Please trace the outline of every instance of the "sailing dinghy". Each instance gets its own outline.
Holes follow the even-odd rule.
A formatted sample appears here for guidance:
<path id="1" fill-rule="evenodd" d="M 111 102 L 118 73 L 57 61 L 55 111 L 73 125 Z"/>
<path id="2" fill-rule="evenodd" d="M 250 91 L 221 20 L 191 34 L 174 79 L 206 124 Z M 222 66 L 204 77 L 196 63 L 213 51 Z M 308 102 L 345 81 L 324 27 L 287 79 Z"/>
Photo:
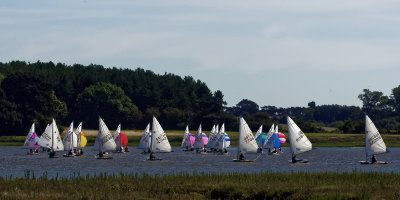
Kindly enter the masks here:
<path id="1" fill-rule="evenodd" d="M 26 154 L 31 155 L 38 155 L 38 148 L 40 147 L 37 143 L 39 139 L 39 138 L 35 132 L 35 124 L 33 123 L 28 133 L 28 134 L 24 143 L 24 147 L 27 148 L 29 148 L 29 152 Z"/>
<path id="2" fill-rule="evenodd" d="M 296 156 L 302 153 L 312 150 L 312 145 L 308 138 L 306 136 L 290 117 L 289 116 L 287 117 L 288 131 L 289 139 L 291 152 L 292 154 L 292 160 L 288 161 L 294 163 L 298 162 L 303 163 L 307 163 L 308 161 L 309 160 L 301 159 L 296 159 Z"/>
<path id="3" fill-rule="evenodd" d="M 171 152 L 171 146 L 165 133 L 163 129 L 160 124 L 154 116 L 153 115 L 152 130 L 150 148 L 150 155 L 148 159 L 149 160 L 153 161 L 156 160 L 163 160 L 159 158 L 154 157 L 154 153 L 161 152 Z"/>
<path id="4" fill-rule="evenodd" d="M 187 125 L 186 127 L 184 137 L 183 136 L 181 147 L 183 150 L 184 151 L 193 151 L 194 149 L 195 136 L 191 133 L 190 134 L 189 129 Z"/>
<path id="5" fill-rule="evenodd" d="M 74 133 L 77 137 L 77 152 L 75 156 L 82 156 L 83 154 L 83 147 L 85 147 L 87 143 L 87 141 L 86 137 L 82 131 L 82 121 L 78 126 Z"/>
<path id="6" fill-rule="evenodd" d="M 44 132 L 40 138 L 39 137 L 38 143 L 40 146 L 45 147 L 50 149 L 49 156 L 49 158 L 56 158 L 56 151 L 63 151 L 64 149 L 64 147 L 55 121 L 54 118 L 51 125 L 47 126 Z"/>
<path id="7" fill-rule="evenodd" d="M 74 157 L 75 155 L 76 149 L 78 145 L 77 144 L 78 139 L 76 135 L 73 131 L 73 123 L 72 121 L 65 135 L 63 140 L 64 150 L 67 150 L 68 152 L 69 153 L 62 155 L 65 157 Z"/>
<path id="8" fill-rule="evenodd" d="M 200 124 L 198 129 L 194 144 L 194 148 L 196 149 L 196 152 L 201 153 L 205 153 L 206 151 L 205 147 L 208 143 L 208 138 L 206 134 L 202 132 L 202 128 L 201 124 Z"/>
<path id="9" fill-rule="evenodd" d="M 365 118 L 365 145 L 366 157 L 366 161 L 360 161 L 361 164 L 388 164 L 388 162 L 381 161 L 377 161 L 376 159 L 376 155 L 378 154 L 382 154 L 387 152 L 387 149 L 385 144 L 379 132 L 370 118 L 366 115 Z M 368 161 L 368 159 L 370 156 L 372 160 Z"/>
<path id="10" fill-rule="evenodd" d="M 241 117 L 240 116 L 239 131 L 238 140 L 238 144 L 237 159 L 232 160 L 235 162 L 253 162 L 253 160 L 246 160 L 244 157 L 245 154 L 256 153 L 258 148 L 257 144 L 255 140 L 254 136 L 245 120 Z"/>
<path id="11" fill-rule="evenodd" d="M 112 159 L 112 157 L 110 153 L 107 153 L 113 151 L 116 149 L 116 144 L 108 128 L 100 116 L 99 118 L 99 129 L 98 136 L 97 136 L 94 149 L 99 150 L 99 154 L 96 155 L 96 158 L 99 159 Z M 97 147 L 96 145 L 97 142 Z"/>
<path id="12" fill-rule="evenodd" d="M 143 151 L 143 153 L 148 153 L 146 152 L 150 153 L 151 136 L 150 127 L 150 122 L 146 127 L 143 133 L 139 143 L 138 149 L 142 149 Z"/>
<path id="13" fill-rule="evenodd" d="M 127 146 L 128 144 L 128 139 L 126 135 L 127 134 L 122 133 L 121 130 L 121 124 L 119 124 L 114 135 L 114 139 L 116 144 L 116 152 L 118 153 L 122 153 L 129 152 L 129 150 Z"/>
<path id="14" fill-rule="evenodd" d="M 230 147 L 230 139 L 228 135 L 225 131 L 225 128 L 224 123 L 223 123 L 220 130 L 219 131 L 218 136 L 219 134 L 218 139 L 216 143 L 216 150 L 223 154 L 229 153 L 227 149 Z"/>

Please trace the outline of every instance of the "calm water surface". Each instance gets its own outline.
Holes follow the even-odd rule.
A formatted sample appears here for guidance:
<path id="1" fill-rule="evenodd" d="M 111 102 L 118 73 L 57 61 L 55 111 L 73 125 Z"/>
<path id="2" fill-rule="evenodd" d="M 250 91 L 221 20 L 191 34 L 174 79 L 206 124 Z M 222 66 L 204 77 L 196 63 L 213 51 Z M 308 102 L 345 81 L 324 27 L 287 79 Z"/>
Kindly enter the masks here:
<path id="1" fill-rule="evenodd" d="M 365 153 L 364 148 L 317 148 L 309 152 L 302 154 L 297 158 L 306 158 L 311 162 L 304 164 L 298 163 L 292 164 L 287 161 L 291 159 L 289 148 L 283 148 L 283 154 L 277 155 L 257 154 L 247 155 L 246 159 L 257 159 L 252 163 L 236 163 L 231 161 L 236 157 L 236 148 L 231 148 L 228 155 L 202 154 L 197 154 L 194 152 L 183 152 L 177 147 L 173 148 L 174 152 L 156 154 L 156 156 L 164 160 L 158 161 L 146 161 L 147 155 L 140 154 L 141 150 L 130 147 L 131 152 L 123 154 L 113 154 L 114 159 L 108 160 L 99 160 L 94 158 L 96 151 L 90 151 L 91 147 L 85 148 L 85 155 L 81 157 L 62 157 L 63 152 L 57 152 L 60 157 L 55 159 L 49 159 L 46 152 L 40 152 L 40 155 L 32 156 L 26 154 L 27 150 L 20 147 L 0 147 L 0 176 L 5 177 L 24 177 L 27 171 L 34 172 L 36 176 L 40 176 L 46 173 L 48 177 L 69 177 L 77 175 L 93 175 L 102 173 L 115 174 L 123 173 L 156 174 L 187 173 L 214 173 L 233 172 L 248 173 L 271 172 L 295 172 L 299 171 L 308 172 L 341 172 L 364 171 L 393 172 L 400 173 L 400 148 L 389 148 L 390 152 L 378 156 L 378 160 L 389 161 L 388 165 L 363 165 L 359 164 L 359 160 L 365 160 Z"/>

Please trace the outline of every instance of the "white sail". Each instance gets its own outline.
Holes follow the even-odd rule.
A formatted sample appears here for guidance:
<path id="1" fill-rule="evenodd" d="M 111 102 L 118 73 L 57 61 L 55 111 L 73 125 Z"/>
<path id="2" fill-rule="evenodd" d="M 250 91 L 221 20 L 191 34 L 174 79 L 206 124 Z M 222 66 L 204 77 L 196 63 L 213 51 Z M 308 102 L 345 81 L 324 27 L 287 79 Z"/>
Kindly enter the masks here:
<path id="1" fill-rule="evenodd" d="M 116 130 L 113 138 L 114 138 L 115 141 L 119 135 L 121 131 L 121 124 L 119 124 Z"/>
<path id="2" fill-rule="evenodd" d="M 278 134 L 278 130 L 279 132 L 278 127 L 278 123 L 275 127 L 274 133 L 277 134 Z"/>
<path id="3" fill-rule="evenodd" d="M 216 148 L 216 142 L 217 144 L 219 134 L 218 133 L 218 125 L 213 125 L 212 130 L 210 132 L 208 144 L 206 146 L 209 148 L 214 148 L 212 149 Z"/>
<path id="4" fill-rule="evenodd" d="M 263 148 L 267 149 L 271 149 L 273 148 L 273 144 L 272 140 L 268 140 L 273 136 L 275 129 L 274 124 L 272 124 L 270 128 L 266 139 L 263 145 Z"/>
<path id="5" fill-rule="evenodd" d="M 119 124 L 117 128 L 113 138 L 116 144 L 116 150 L 120 150 L 123 145 L 122 144 L 122 139 L 120 134 L 121 132 L 121 124 Z"/>
<path id="6" fill-rule="evenodd" d="M 76 129 L 74 133 L 76 135 L 77 139 L 77 147 L 80 148 L 81 142 L 81 138 L 82 126 L 82 122 L 80 122 L 80 123 Z"/>
<path id="7" fill-rule="evenodd" d="M 143 133 L 139 143 L 138 149 L 143 149 L 144 151 L 148 151 L 150 148 L 150 133 L 151 135 L 150 130 L 150 122 L 146 127 Z"/>
<path id="8" fill-rule="evenodd" d="M 230 146 L 230 139 L 228 135 L 225 131 L 225 128 L 223 123 L 219 132 L 218 140 L 217 145 L 217 149 L 219 149 L 223 150 L 225 148 L 229 148 Z"/>
<path id="9" fill-rule="evenodd" d="M 153 116 L 152 130 L 151 137 L 151 146 L 150 148 L 151 152 L 171 152 L 171 146 L 165 133 L 161 126 L 155 117 Z"/>
<path id="10" fill-rule="evenodd" d="M 116 148 L 116 144 L 108 128 L 100 116 L 99 118 L 99 130 L 98 135 L 96 139 L 97 145 L 98 146 L 93 148 L 100 151 L 108 152 L 106 151 L 114 151 Z"/>
<path id="11" fill-rule="evenodd" d="M 25 141 L 24 144 L 25 147 L 29 147 L 29 148 L 33 145 L 29 143 L 29 141 L 32 136 L 35 132 L 35 124 L 33 123 L 29 131 Z"/>
<path id="12" fill-rule="evenodd" d="M 183 139 L 182 138 L 181 148 L 185 148 L 186 146 L 186 141 L 188 136 L 189 138 L 189 129 L 187 125 L 186 127 Z"/>
<path id="13" fill-rule="evenodd" d="M 50 148 L 54 151 L 62 151 L 64 150 L 64 146 L 61 139 L 58 128 L 54 119 L 51 125 L 51 131 L 53 132 L 51 136 L 52 136 L 52 144 Z"/>
<path id="14" fill-rule="evenodd" d="M 263 125 L 261 125 L 256 133 L 254 137 L 256 138 L 262 133 L 262 129 Z"/>
<path id="15" fill-rule="evenodd" d="M 43 133 L 40 137 L 38 141 L 38 145 L 39 145 L 43 147 L 50 148 L 52 144 L 52 138 L 51 140 L 52 136 L 51 136 L 52 134 L 51 127 L 48 123 L 46 127 L 46 128 Z"/>
<path id="16" fill-rule="evenodd" d="M 200 124 L 198 129 L 194 144 L 194 148 L 198 149 L 202 149 L 204 148 L 204 144 L 202 136 L 202 129 L 201 124 Z"/>
<path id="17" fill-rule="evenodd" d="M 365 144 L 366 156 L 370 156 L 387 152 L 386 147 L 386 146 L 379 132 L 370 118 L 366 115 L 365 118 Z"/>
<path id="18" fill-rule="evenodd" d="M 238 156 L 240 152 L 247 153 L 257 153 L 258 146 L 255 140 L 254 136 L 245 120 L 244 121 L 243 117 L 240 117 L 239 129 L 238 144 Z"/>
<path id="19" fill-rule="evenodd" d="M 69 128 L 66 133 L 63 140 L 64 149 L 67 150 L 73 150 L 73 148 L 77 148 L 78 146 L 77 144 L 78 140 L 77 136 L 73 131 L 73 122 L 72 122 L 69 127 Z"/>
<path id="20" fill-rule="evenodd" d="M 289 140 L 292 154 L 292 156 L 295 156 L 301 153 L 303 153 L 311 150 L 312 149 L 312 145 L 311 143 L 306 136 L 301 130 L 290 117 L 287 117 L 288 131 Z"/>

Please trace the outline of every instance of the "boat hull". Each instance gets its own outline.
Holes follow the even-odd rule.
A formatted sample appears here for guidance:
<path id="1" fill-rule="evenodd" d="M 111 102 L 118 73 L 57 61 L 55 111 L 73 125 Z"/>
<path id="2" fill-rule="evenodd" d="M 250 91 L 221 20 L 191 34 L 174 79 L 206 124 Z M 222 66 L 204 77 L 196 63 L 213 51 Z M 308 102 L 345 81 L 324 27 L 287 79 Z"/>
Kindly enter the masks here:
<path id="1" fill-rule="evenodd" d="M 359 161 L 361 165 L 362 164 L 388 164 L 388 162 L 384 161 L 378 161 L 373 163 L 369 161 Z"/>
<path id="2" fill-rule="evenodd" d="M 255 162 L 252 160 L 245 160 L 233 159 L 233 162 Z"/>

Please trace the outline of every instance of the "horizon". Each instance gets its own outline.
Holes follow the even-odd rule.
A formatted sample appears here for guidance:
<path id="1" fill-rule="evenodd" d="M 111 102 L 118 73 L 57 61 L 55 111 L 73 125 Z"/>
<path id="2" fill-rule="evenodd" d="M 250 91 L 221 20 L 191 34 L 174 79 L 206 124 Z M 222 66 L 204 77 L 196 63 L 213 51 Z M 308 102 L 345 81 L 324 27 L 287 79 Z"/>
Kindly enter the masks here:
<path id="1" fill-rule="evenodd" d="M 396 54 L 400 40 L 398 22 L 400 18 L 400 5 L 395 1 L 360 1 L 348 2 L 303 0 L 298 2 L 255 1 L 251 4 L 239 1 L 204 1 L 200 2 L 174 0 L 166 2 L 156 0 L 152 1 L 96 1 L 92 0 L 63 2 L 47 0 L 40 2 L 6 0 L 0 7 L 0 23 L 3 28 L 1 36 L 0 61 L 5 63 L 14 60 L 29 62 L 37 61 L 58 63 L 87 65 L 93 63 L 109 68 L 113 67 L 135 69 L 139 67 L 159 74 L 172 73 L 181 76 L 191 76 L 204 82 L 212 91 L 221 90 L 228 107 L 235 106 L 241 99 L 248 99 L 257 103 L 260 107 L 269 105 L 279 107 L 306 107 L 309 102 L 314 101 L 318 105 L 329 105 L 333 104 L 362 107 L 362 102 L 357 97 L 365 89 L 380 91 L 389 96 L 392 89 L 399 85 L 398 79 L 400 59 Z"/>

